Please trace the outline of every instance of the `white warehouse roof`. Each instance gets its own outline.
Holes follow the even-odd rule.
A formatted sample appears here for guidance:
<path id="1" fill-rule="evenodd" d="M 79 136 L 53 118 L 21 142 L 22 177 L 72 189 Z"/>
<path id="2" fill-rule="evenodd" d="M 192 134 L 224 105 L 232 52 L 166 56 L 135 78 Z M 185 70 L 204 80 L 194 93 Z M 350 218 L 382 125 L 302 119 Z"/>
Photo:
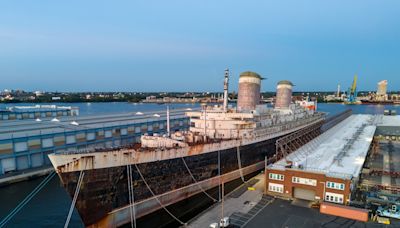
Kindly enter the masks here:
<path id="1" fill-rule="evenodd" d="M 400 127 L 400 115 L 395 115 L 397 116 L 382 116 L 381 119 L 380 124 L 379 122 L 378 126 L 385 126 Z"/>
<path id="2" fill-rule="evenodd" d="M 337 125 L 289 155 L 287 157 L 270 166 L 269 168 L 276 169 L 284 169 L 288 161 L 294 162 L 292 169 L 297 169 L 305 171 L 325 173 L 328 176 L 350 179 L 353 177 L 358 177 L 362 168 L 376 129 L 377 122 L 381 120 L 381 116 L 367 115 L 353 115 L 343 121 Z"/>

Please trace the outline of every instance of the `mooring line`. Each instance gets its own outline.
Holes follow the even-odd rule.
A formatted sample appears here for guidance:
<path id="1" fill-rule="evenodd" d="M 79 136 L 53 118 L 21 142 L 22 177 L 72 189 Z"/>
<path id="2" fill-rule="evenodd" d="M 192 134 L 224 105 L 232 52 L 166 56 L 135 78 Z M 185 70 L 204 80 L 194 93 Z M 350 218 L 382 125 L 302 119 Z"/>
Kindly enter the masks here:
<path id="1" fill-rule="evenodd" d="M 208 197 L 215 202 L 219 201 L 217 200 L 207 193 L 197 181 L 194 177 L 187 164 L 184 158 L 185 157 L 181 157 L 182 160 L 187 170 L 194 181 L 201 191 Z"/>
<path id="2" fill-rule="evenodd" d="M 68 215 L 65 223 L 64 228 L 67 228 L 69 224 L 70 220 L 72 216 L 73 211 L 78 197 L 83 180 L 84 174 L 83 170 L 81 170 L 78 180 L 76 189 L 75 190 L 74 196 L 72 201 Z"/>
<path id="3" fill-rule="evenodd" d="M 242 164 L 241 159 L 240 150 L 240 146 L 237 146 L 237 153 L 239 172 L 243 183 L 245 183 L 245 179 L 244 179 L 242 167 L 241 162 Z"/>
<path id="4" fill-rule="evenodd" d="M 132 185 L 133 185 L 132 168 L 130 163 L 128 166 L 127 164 L 127 175 L 128 187 L 128 191 L 130 210 L 130 214 L 131 226 L 132 228 L 136 228 L 136 215 L 134 197 L 134 189 Z"/>
<path id="5" fill-rule="evenodd" d="M 141 178 L 147 187 L 150 192 L 156 200 L 161 207 L 173 218 L 182 225 L 186 225 L 185 223 L 180 220 L 169 211 L 161 202 L 152 190 L 145 179 L 137 165 L 138 164 L 134 164 Z"/>
<path id="6" fill-rule="evenodd" d="M 31 201 L 42 188 L 55 176 L 56 172 L 54 171 L 52 171 L 34 190 L 19 204 L 0 222 L 0 228 L 4 227 L 24 206 Z"/>

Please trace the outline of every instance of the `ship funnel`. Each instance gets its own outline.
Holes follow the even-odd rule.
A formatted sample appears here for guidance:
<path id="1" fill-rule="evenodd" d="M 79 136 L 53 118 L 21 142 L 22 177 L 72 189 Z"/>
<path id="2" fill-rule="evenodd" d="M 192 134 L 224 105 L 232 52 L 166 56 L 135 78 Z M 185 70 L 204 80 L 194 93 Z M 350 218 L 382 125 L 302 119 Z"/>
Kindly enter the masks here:
<path id="1" fill-rule="evenodd" d="M 256 106 L 260 103 L 260 98 L 261 82 L 263 79 L 260 75 L 254 72 L 248 71 L 247 71 L 240 74 L 238 96 L 237 107 L 239 111 L 248 111 L 255 110 Z"/>
<path id="2" fill-rule="evenodd" d="M 278 82 L 277 87 L 276 99 L 275 106 L 276 109 L 288 109 L 292 101 L 292 93 L 293 83 L 289 81 L 285 80 Z"/>

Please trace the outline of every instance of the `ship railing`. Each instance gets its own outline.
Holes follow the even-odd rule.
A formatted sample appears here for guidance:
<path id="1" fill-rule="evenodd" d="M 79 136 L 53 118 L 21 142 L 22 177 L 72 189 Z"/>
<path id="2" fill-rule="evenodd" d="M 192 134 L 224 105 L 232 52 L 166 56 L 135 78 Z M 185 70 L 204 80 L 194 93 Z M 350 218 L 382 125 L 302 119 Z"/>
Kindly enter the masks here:
<path id="1" fill-rule="evenodd" d="M 295 128 L 306 124 L 311 123 L 323 117 L 323 113 L 319 113 L 314 115 L 314 116 L 310 118 L 297 120 L 285 123 L 282 123 L 273 127 L 268 127 L 270 128 L 255 131 L 255 137 L 257 138 L 264 137 L 276 134 L 280 132 L 290 130 Z M 99 152 L 122 151 L 128 151 L 133 149 L 134 143 L 129 145 L 116 147 L 104 148 L 99 148 L 87 147 L 80 149 L 72 151 L 59 152 L 56 154 L 71 154 L 94 153 Z M 233 139 L 231 140 L 216 142 L 206 143 L 207 147 L 212 148 L 221 149 L 229 146 L 232 142 L 238 140 Z M 175 149 L 177 153 L 182 152 L 188 150 L 185 148 L 177 148 Z M 156 151 L 162 152 L 167 149 L 157 149 Z"/>
<path id="2" fill-rule="evenodd" d="M 133 150 L 137 144 L 136 143 L 132 143 L 130 144 L 125 145 L 121 146 L 105 147 L 91 147 L 90 145 L 86 145 L 86 147 L 75 150 L 64 151 L 60 152 L 56 152 L 56 154 L 66 155 L 75 154 L 81 154 L 94 153 L 101 152 L 120 151 L 126 151 Z"/>
<path id="3" fill-rule="evenodd" d="M 184 154 L 188 151 L 188 147 L 165 148 L 161 148 L 145 149 L 135 150 L 135 144 L 128 144 L 130 145 L 116 147 L 102 148 L 84 148 L 72 151 L 57 152 L 57 154 L 63 155 L 82 154 L 94 153 L 109 152 L 131 152 L 135 151 L 140 152 L 163 152 L 167 150 L 174 154 Z M 218 149 L 222 150 L 230 147 L 234 144 L 240 145 L 240 140 L 236 139 L 231 139 L 229 140 L 219 140 L 213 141 L 206 143 L 191 145 L 194 147 L 201 145 L 202 151 L 207 150 L 213 150 Z"/>
<path id="4" fill-rule="evenodd" d="M 278 125 L 264 129 L 256 130 L 255 133 L 256 137 L 261 137 L 263 136 L 275 134 L 275 133 L 292 129 L 306 124 L 311 123 L 317 120 L 322 118 L 325 115 L 321 113 L 319 113 L 312 117 L 311 118 L 296 120 L 290 122 L 278 124 Z"/>
<path id="5" fill-rule="evenodd" d="M 240 143 L 240 141 L 236 139 L 230 139 L 228 140 L 220 140 L 212 141 L 205 143 L 201 143 L 193 145 L 192 147 L 196 147 L 197 146 L 200 148 L 202 148 L 202 151 L 207 150 L 222 149 L 220 150 L 225 149 L 231 147 L 232 145 L 236 143 L 239 145 Z M 159 152 L 163 152 L 166 150 L 176 154 L 185 154 L 189 149 L 189 147 L 177 147 L 175 148 L 165 148 L 159 149 L 161 148 L 156 148 L 152 151 Z M 146 152 L 146 151 L 147 150 L 143 151 Z"/>

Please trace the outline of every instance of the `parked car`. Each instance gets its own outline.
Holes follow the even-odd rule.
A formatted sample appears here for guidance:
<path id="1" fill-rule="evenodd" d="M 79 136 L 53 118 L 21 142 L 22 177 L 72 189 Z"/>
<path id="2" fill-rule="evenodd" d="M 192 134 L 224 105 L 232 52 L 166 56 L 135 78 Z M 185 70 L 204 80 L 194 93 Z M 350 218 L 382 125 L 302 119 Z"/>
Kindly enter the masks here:
<path id="1" fill-rule="evenodd" d="M 223 228 L 228 227 L 230 225 L 230 221 L 229 217 L 223 217 L 225 218 L 221 219 L 220 223 L 220 227 Z"/>
<path id="2" fill-rule="evenodd" d="M 209 228 L 219 228 L 218 225 L 218 223 L 214 223 L 210 224 Z"/>
<path id="3" fill-rule="evenodd" d="M 218 223 L 214 223 L 210 224 L 209 228 L 224 228 L 229 227 L 230 223 L 230 221 L 229 217 L 223 217 L 225 218 L 221 219 L 219 225 Z"/>
<path id="4" fill-rule="evenodd" d="M 397 206 L 398 205 L 393 205 L 389 208 L 385 208 L 381 207 L 380 206 L 376 212 L 378 216 L 387 217 L 391 218 L 400 219 L 400 212 Z"/>

